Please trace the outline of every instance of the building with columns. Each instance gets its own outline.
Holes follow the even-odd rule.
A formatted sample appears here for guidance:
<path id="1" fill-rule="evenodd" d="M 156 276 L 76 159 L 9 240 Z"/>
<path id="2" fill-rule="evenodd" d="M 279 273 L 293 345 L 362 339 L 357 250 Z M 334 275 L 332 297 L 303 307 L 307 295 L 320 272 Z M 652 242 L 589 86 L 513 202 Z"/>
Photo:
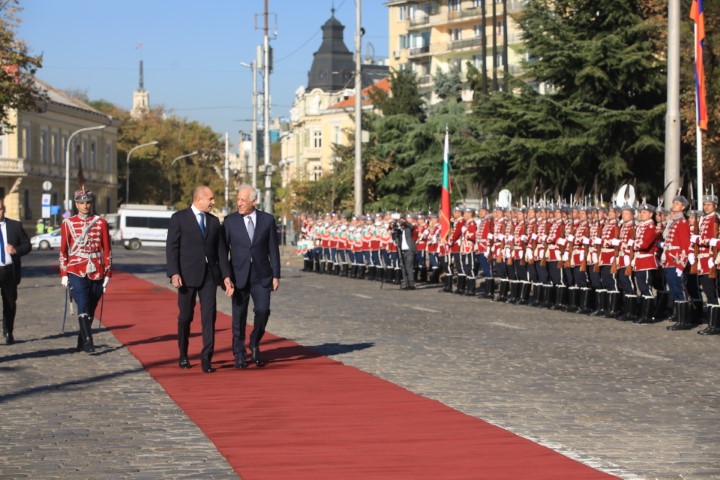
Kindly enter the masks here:
<path id="1" fill-rule="evenodd" d="M 46 220 L 59 223 L 62 218 L 66 174 L 65 159 L 68 148 L 68 140 L 73 133 L 83 128 L 104 125 L 104 129 L 85 132 L 75 135 L 69 148 L 70 156 L 70 200 L 78 186 L 78 167 L 81 161 L 87 188 L 96 194 L 96 212 L 100 214 L 115 212 L 117 201 L 117 159 L 116 147 L 119 122 L 84 103 L 37 79 L 38 86 L 47 92 L 47 98 L 37 112 L 15 110 L 10 112 L 15 129 L 0 136 L 0 198 L 4 198 L 7 216 L 23 222 L 29 234 L 34 231 L 34 224 L 43 216 L 42 199 L 43 192 L 50 195 L 50 206 L 60 211 Z M 48 181 L 51 187 L 48 191 L 44 191 L 43 186 Z"/>

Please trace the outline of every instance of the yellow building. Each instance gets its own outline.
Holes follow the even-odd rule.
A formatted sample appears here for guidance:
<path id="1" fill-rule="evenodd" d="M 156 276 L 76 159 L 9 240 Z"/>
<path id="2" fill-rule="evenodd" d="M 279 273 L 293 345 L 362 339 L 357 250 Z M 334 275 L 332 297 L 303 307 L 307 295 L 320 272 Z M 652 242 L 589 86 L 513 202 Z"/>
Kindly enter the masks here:
<path id="1" fill-rule="evenodd" d="M 74 135 L 70 147 L 70 173 L 69 194 L 71 199 L 77 187 L 78 161 L 82 161 L 86 187 L 96 194 L 96 212 L 102 214 L 116 211 L 117 195 L 117 172 L 116 147 L 119 122 L 76 99 L 36 79 L 40 88 L 47 91 L 47 101 L 42 104 L 39 112 L 11 111 L 10 117 L 15 127 L 13 131 L 0 136 L 0 198 L 5 198 L 6 216 L 23 221 L 28 233 L 34 232 L 37 220 L 50 213 L 52 206 L 59 207 L 59 214 L 46 217 L 49 221 L 57 223 L 62 220 L 63 204 L 65 196 L 66 164 L 65 160 L 69 138 L 78 130 L 89 127 L 104 125 L 104 129 L 85 132 Z M 49 204 L 43 209 L 43 193 L 49 194 Z"/>
<path id="2" fill-rule="evenodd" d="M 319 49 L 315 52 L 313 61 L 308 77 L 307 87 L 300 87 L 296 92 L 290 114 L 289 130 L 281 135 L 281 156 L 280 167 L 283 187 L 293 180 L 315 181 L 334 170 L 336 159 L 333 148 L 334 144 L 349 145 L 347 130 L 354 131 L 354 122 L 351 116 L 353 109 L 338 104 L 354 97 L 355 64 L 352 53 L 347 48 L 343 39 L 344 26 L 335 18 L 334 11 L 330 19 L 322 26 L 323 40 Z M 364 97 L 373 82 L 387 77 L 388 71 L 387 66 L 368 63 L 362 65 L 361 71 Z M 373 108 L 367 101 L 363 101 L 363 108 Z"/>
<path id="3" fill-rule="evenodd" d="M 487 91 L 505 89 L 502 79 L 506 73 L 516 73 L 523 55 L 516 48 L 523 42 L 514 17 L 524 9 L 525 0 L 390 0 L 385 3 L 389 13 L 389 66 L 395 70 L 410 69 L 418 75 L 421 90 L 432 104 L 437 100 L 432 93 L 434 82 L 433 77 L 439 71 L 447 72 L 458 67 L 462 73 L 466 73 L 469 62 L 485 75 Z M 468 102 L 472 98 L 464 97 Z"/>

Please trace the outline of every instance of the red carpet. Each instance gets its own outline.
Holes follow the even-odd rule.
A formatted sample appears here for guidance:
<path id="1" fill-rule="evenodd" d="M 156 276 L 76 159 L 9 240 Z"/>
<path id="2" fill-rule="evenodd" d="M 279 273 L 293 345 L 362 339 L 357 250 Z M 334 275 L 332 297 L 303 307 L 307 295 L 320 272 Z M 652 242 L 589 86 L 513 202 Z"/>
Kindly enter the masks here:
<path id="1" fill-rule="evenodd" d="M 269 364 L 264 370 L 251 367 L 242 371 L 233 370 L 229 318 L 222 314 L 218 316 L 214 375 L 201 373 L 198 356 L 201 346 L 199 312 L 194 320 L 190 348 L 192 370 L 181 370 L 177 366 L 176 317 L 176 293 L 120 272 L 115 275 L 105 300 L 103 322 L 166 390 L 171 397 L 204 432 L 243 479 L 436 479 L 601 479 L 614 478 L 497 427 L 420 396 L 354 368 L 321 356 L 290 341 L 267 334 L 263 344 Z"/>

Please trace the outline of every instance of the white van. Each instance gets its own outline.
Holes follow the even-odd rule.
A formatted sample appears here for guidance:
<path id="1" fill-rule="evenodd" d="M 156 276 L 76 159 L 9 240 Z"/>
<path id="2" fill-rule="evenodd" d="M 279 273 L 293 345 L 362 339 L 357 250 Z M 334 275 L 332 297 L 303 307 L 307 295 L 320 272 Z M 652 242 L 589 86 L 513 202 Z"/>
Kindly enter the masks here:
<path id="1" fill-rule="evenodd" d="M 135 250 L 139 249 L 143 244 L 164 246 L 166 242 L 170 217 L 176 212 L 173 208 L 165 206 L 132 204 L 122 204 L 118 210 L 117 217 L 117 228 L 111 232 L 113 243 L 122 243 L 126 249 Z"/>

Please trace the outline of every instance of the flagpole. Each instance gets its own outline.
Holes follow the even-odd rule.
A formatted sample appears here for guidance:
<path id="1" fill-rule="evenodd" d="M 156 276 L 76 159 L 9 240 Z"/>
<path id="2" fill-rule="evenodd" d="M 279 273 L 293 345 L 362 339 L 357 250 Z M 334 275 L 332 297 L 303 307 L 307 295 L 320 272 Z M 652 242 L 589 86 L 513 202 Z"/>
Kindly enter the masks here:
<path id="1" fill-rule="evenodd" d="M 702 142 L 702 132 L 700 126 L 700 120 L 698 112 L 700 111 L 699 98 L 699 92 L 696 92 L 696 161 L 697 177 L 696 181 L 697 185 L 697 196 L 699 204 L 695 206 L 698 210 L 702 210 L 703 182 Z M 699 44 L 697 36 L 698 34 L 698 27 L 697 22 L 694 22 L 694 36 L 695 40 L 694 44 L 695 61 L 697 66 L 698 58 L 698 50 Z M 699 86 L 695 85 L 697 89 Z"/>

